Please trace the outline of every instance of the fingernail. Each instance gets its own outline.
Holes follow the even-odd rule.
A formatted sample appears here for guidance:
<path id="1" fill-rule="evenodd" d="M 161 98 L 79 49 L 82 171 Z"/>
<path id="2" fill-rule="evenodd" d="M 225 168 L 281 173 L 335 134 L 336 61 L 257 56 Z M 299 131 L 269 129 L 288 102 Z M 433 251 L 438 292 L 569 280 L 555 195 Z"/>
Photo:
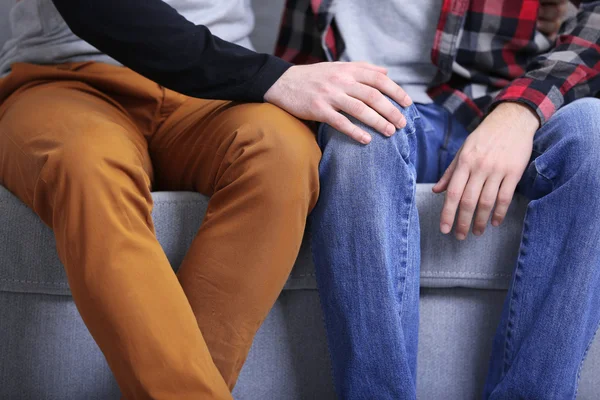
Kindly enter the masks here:
<path id="1" fill-rule="evenodd" d="M 483 231 L 477 229 L 473 230 L 473 234 L 477 236 L 479 236 L 483 233 L 481 232 Z"/>
<path id="2" fill-rule="evenodd" d="M 394 126 L 391 124 L 389 124 L 386 129 L 386 134 L 390 136 L 394 134 L 396 130 Z"/>
<path id="3" fill-rule="evenodd" d="M 460 233 L 459 232 L 456 236 L 456 238 L 460 241 L 464 240 L 467 237 L 464 234 Z"/>
<path id="4" fill-rule="evenodd" d="M 442 224 L 441 228 L 441 232 L 444 234 L 448 234 L 450 231 L 451 227 L 447 224 Z"/>
<path id="5" fill-rule="evenodd" d="M 371 137 L 368 135 L 364 135 L 361 140 L 361 143 L 365 144 L 369 144 L 371 140 Z"/>
<path id="6" fill-rule="evenodd" d="M 492 224 L 494 227 L 498 227 L 500 225 L 499 221 L 495 220 L 494 221 L 493 219 Z"/>
<path id="7" fill-rule="evenodd" d="M 401 117 L 398 121 L 396 125 L 400 130 L 406 126 L 406 119 L 403 117 Z"/>

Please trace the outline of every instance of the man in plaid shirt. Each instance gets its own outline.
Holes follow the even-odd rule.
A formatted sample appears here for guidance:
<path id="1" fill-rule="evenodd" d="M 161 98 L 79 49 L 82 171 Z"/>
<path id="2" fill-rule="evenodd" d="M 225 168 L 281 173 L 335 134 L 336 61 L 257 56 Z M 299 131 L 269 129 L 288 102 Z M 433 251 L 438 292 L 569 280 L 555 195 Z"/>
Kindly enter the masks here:
<path id="1" fill-rule="evenodd" d="M 600 211 L 600 101 L 600 41 L 600 1 L 581 1 L 576 14 L 563 23 L 556 37 L 542 36 L 538 19 L 539 0 L 439 0 L 440 11 L 430 50 L 436 73 L 426 90 L 432 104 L 394 105 L 406 118 L 406 126 L 392 135 L 368 107 L 359 107 L 352 98 L 336 106 L 337 118 L 319 128 L 319 143 L 324 153 L 320 168 L 321 196 L 312 216 L 313 250 L 338 395 L 345 399 L 415 399 L 420 245 L 415 195 L 416 182 L 437 182 L 432 191 L 446 194 L 439 228 L 446 235 L 454 228 L 456 239 L 465 240 L 472 225 L 474 235 L 482 235 L 491 216 L 493 226 L 501 225 L 515 190 L 529 198 L 518 261 L 494 342 L 484 399 L 566 399 L 575 397 L 579 372 L 588 348 L 600 322 L 600 225 L 596 217 Z M 368 15 L 393 3 L 410 9 L 417 4 L 393 0 L 365 4 L 358 0 L 288 0 L 277 49 L 278 56 L 297 64 L 350 59 L 347 45 L 376 30 L 389 29 L 388 36 L 405 35 L 397 26 L 349 26 L 338 23 L 351 5 L 366 12 L 357 15 L 367 21 Z M 324 99 L 336 95 L 325 89 L 320 95 Z M 387 48 L 386 54 L 393 58 L 395 48 Z M 370 44 L 376 47 L 378 38 L 371 38 Z M 318 96 L 313 103 L 317 106 L 323 103 Z M 342 34 L 353 30 L 359 36 Z"/>

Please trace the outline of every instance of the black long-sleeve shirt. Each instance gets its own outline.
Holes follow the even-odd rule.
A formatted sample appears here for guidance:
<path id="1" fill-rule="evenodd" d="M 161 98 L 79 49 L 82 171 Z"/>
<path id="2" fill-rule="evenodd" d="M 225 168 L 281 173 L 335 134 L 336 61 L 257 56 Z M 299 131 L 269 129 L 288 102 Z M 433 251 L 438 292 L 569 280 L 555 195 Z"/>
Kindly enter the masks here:
<path id="1" fill-rule="evenodd" d="M 56 7 L 74 33 L 100 50 L 140 74 L 166 87 L 186 95 L 202 98 L 234 100 L 252 102 L 262 102 L 266 92 L 292 64 L 270 55 L 257 53 L 214 36 L 205 26 L 195 25 L 187 20 L 169 5 L 160 0 L 53 0 Z"/>

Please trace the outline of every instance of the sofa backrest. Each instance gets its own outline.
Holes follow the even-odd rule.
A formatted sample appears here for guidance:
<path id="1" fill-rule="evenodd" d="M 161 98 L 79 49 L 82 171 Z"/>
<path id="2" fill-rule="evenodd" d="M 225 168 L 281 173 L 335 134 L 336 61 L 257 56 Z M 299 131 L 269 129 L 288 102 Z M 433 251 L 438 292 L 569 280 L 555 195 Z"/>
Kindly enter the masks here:
<path id="1" fill-rule="evenodd" d="M 255 29 L 251 35 L 252 41 L 257 51 L 271 53 L 274 48 L 282 12 L 285 0 L 252 0 L 252 4 L 255 11 L 256 20 L 255 25 Z M 10 33 L 9 18 L 9 11 L 17 0 L 0 0 L 0 49 L 8 38 Z"/>

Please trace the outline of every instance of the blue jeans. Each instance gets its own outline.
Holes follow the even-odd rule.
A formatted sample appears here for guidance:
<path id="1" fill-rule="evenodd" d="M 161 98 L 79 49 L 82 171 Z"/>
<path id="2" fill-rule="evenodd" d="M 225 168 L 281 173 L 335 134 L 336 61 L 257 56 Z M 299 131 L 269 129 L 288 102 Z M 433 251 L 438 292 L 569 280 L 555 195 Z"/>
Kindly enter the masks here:
<path id="1" fill-rule="evenodd" d="M 408 125 L 389 139 L 362 125 L 374 138 L 368 147 L 357 143 L 326 125 L 320 128 L 319 141 L 323 154 L 320 168 L 321 196 L 311 217 L 314 261 L 332 361 L 336 390 L 341 399 L 415 399 L 419 311 L 419 289 L 420 239 L 418 215 L 415 203 L 416 182 L 436 182 L 468 135 L 466 131 L 448 112 L 435 105 L 416 105 L 401 110 L 406 117 Z M 530 200 L 525 218 L 519 255 L 493 346 L 490 367 L 484 393 L 484 399 L 571 399 L 575 397 L 578 377 L 582 362 L 600 322 L 600 108 L 600 99 L 582 99 L 563 107 L 536 133 L 531 161 L 517 189 Z"/>

